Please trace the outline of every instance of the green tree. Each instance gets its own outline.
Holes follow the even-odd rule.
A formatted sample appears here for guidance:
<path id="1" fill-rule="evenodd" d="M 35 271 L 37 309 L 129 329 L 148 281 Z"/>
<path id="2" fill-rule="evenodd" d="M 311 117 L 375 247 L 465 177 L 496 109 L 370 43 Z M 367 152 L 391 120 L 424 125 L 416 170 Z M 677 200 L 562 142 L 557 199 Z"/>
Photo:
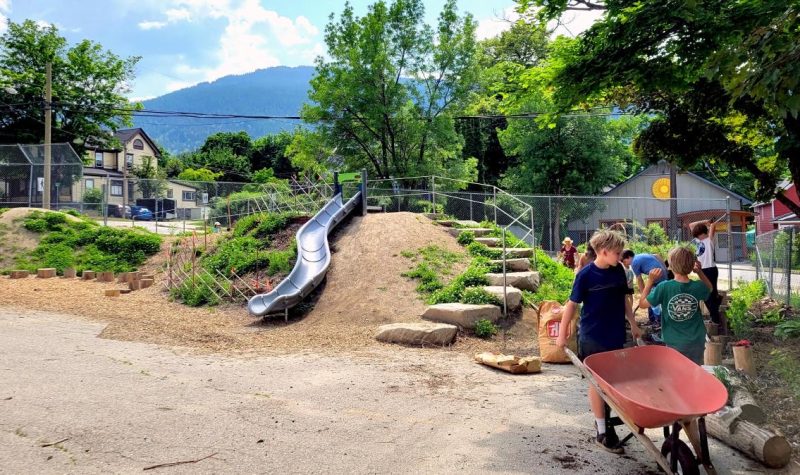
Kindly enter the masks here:
<path id="1" fill-rule="evenodd" d="M 572 59 L 553 79 L 557 102 L 561 111 L 583 105 L 615 103 L 637 113 L 654 115 L 655 119 L 637 141 L 636 152 L 648 159 L 666 158 L 687 169 L 713 158 L 736 171 L 746 171 L 755 178 L 756 199 L 776 198 L 798 214 L 800 207 L 778 190 L 776 184 L 788 171 L 796 184 L 800 181 L 800 100 L 797 93 L 800 35 L 799 4 L 782 0 L 697 2 L 645 1 L 624 0 L 611 2 L 593 2 L 594 7 L 606 9 L 603 18 L 580 36 L 580 46 Z M 525 2 L 520 7 L 540 6 L 539 17 L 543 20 L 556 18 L 569 8 L 585 7 L 590 2 L 533 0 Z"/>
<path id="2" fill-rule="evenodd" d="M 60 36 L 55 26 L 40 26 L 30 19 L 20 23 L 9 22 L 7 30 L 0 40 L 0 103 L 13 105 L 4 107 L 0 124 L 0 143 L 39 143 L 43 141 L 44 110 L 41 103 L 45 87 L 45 65 L 52 62 L 53 78 L 53 142 L 109 141 L 117 127 L 131 125 L 131 106 L 124 95 L 134 77 L 134 68 L 140 57 L 120 58 L 96 43 L 84 40 L 73 46 L 68 46 L 66 39 Z"/>
<path id="3" fill-rule="evenodd" d="M 257 139 L 253 142 L 252 149 L 251 165 L 253 170 L 258 170 L 266 168 L 271 168 L 276 175 L 285 177 L 294 173 L 298 170 L 292 166 L 291 160 L 287 155 L 286 151 L 288 146 L 292 143 L 293 138 L 293 134 L 289 132 L 283 131 L 277 134 L 272 134 L 261 137 Z"/>
<path id="4" fill-rule="evenodd" d="M 199 182 L 214 182 L 224 174 L 217 172 L 213 172 L 205 168 L 196 169 L 188 168 L 182 171 L 177 177 L 179 180 Z"/>
<path id="5" fill-rule="evenodd" d="M 154 157 L 147 156 L 143 156 L 141 165 L 133 167 L 131 171 L 132 175 L 138 178 L 136 185 L 144 198 L 160 198 L 165 197 L 168 188 L 163 170 L 157 169 Z"/>
<path id="6" fill-rule="evenodd" d="M 253 146 L 250 136 L 244 131 L 238 132 L 218 132 L 208 136 L 206 140 L 199 150 L 202 153 L 209 153 L 215 150 L 220 149 L 228 150 L 235 155 L 250 158 L 253 153 Z"/>
<path id="7" fill-rule="evenodd" d="M 395 0 L 390 4 L 380 1 L 372 4 L 364 17 L 358 18 L 348 2 L 338 21 L 332 16 L 325 35 L 330 60 L 318 57 L 309 95 L 312 103 L 304 106 L 302 114 L 305 121 L 315 125 L 317 135 L 345 159 L 345 167 L 351 169 L 366 167 L 379 177 L 434 174 L 450 174 L 450 170 L 465 171 L 460 153 L 461 141 L 447 112 L 457 110 L 476 81 L 475 38 L 476 24 L 470 15 L 459 17 L 454 0 L 445 3 L 435 30 L 423 23 L 424 8 L 421 0 Z M 466 170 L 467 177 L 474 176 L 474 170 Z M 307 136 L 296 140 L 302 142 Z"/>

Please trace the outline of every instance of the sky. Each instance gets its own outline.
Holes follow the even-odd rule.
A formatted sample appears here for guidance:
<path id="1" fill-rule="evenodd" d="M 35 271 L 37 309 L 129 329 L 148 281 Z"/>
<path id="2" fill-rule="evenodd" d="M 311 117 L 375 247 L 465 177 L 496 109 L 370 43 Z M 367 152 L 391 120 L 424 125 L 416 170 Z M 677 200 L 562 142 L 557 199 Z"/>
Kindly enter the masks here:
<path id="1" fill-rule="evenodd" d="M 6 32 L 6 21 L 21 22 L 28 19 L 44 24 L 54 24 L 71 45 L 86 38 L 98 43 L 120 57 L 140 56 L 135 78 L 127 95 L 132 100 L 143 100 L 232 74 L 241 74 L 272 66 L 312 65 L 315 57 L 325 54 L 324 29 L 331 13 L 339 15 L 345 2 L 338 0 L 0 0 L 0 33 Z M 517 19 L 512 0 L 458 0 L 459 12 L 470 12 L 479 24 L 477 34 L 480 39 L 495 36 L 510 26 L 509 20 Z M 434 26 L 445 0 L 425 0 L 426 22 Z M 582 15 L 569 24 L 570 33 L 576 34 L 588 27 L 593 19 Z M 350 0 L 356 15 L 363 16 L 374 0 Z"/>

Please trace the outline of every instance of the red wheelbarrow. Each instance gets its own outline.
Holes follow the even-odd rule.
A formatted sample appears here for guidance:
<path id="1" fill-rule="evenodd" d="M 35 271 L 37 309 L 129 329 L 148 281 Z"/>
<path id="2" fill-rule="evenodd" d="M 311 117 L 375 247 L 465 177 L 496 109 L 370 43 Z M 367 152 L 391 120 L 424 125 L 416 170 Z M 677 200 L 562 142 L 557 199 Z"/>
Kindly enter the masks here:
<path id="1" fill-rule="evenodd" d="M 728 398 L 727 390 L 720 381 L 677 351 L 663 346 L 640 346 L 638 347 L 599 353 L 586 357 L 583 364 L 574 353 L 567 349 L 567 353 L 574 364 L 598 391 L 602 398 L 618 417 L 608 419 L 611 425 L 627 425 L 631 432 L 619 444 L 623 444 L 635 436 L 668 474 L 699 474 L 699 464 L 703 465 L 707 473 L 712 474 L 716 472 L 710 460 L 704 415 L 718 411 L 724 407 Z M 648 428 L 663 428 L 665 439 L 660 451 L 645 433 Z M 694 453 L 679 437 L 682 428 L 694 449 Z"/>

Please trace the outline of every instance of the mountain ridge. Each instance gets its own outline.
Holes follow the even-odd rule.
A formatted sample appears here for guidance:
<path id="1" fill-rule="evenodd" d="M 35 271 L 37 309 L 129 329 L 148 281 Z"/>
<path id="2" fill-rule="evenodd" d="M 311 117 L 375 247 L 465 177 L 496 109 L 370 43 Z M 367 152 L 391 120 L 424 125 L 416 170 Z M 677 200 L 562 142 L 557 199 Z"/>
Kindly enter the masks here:
<path id="1" fill-rule="evenodd" d="M 244 115 L 298 116 L 303 103 L 307 102 L 309 83 L 315 70 L 314 66 L 277 66 L 237 75 L 230 75 L 208 82 L 204 82 L 141 102 L 145 109 L 156 111 L 212 113 Z M 175 116 L 139 117 L 134 117 L 134 127 L 141 127 L 155 141 L 171 153 L 176 153 L 193 150 L 200 147 L 208 136 L 217 132 L 232 132 L 245 131 L 254 139 L 269 134 L 292 130 L 301 125 L 301 121 L 285 119 L 225 119 L 217 118 L 203 119 Z"/>

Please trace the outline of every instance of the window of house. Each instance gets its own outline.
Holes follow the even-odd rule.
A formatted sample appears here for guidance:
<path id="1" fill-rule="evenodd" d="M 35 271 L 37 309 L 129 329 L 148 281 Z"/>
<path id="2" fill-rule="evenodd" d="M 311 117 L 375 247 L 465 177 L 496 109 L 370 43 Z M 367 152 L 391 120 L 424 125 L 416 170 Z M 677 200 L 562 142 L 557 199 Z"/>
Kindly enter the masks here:
<path id="1" fill-rule="evenodd" d="M 167 192 L 167 198 L 172 199 L 174 196 L 173 189 L 168 189 Z"/>
<path id="2" fill-rule="evenodd" d="M 95 167 L 98 168 L 102 168 L 103 166 L 103 152 L 95 152 Z"/>
<path id="3" fill-rule="evenodd" d="M 131 169 L 133 166 L 134 155 L 131 153 L 126 153 L 125 158 L 125 165 L 127 169 Z"/>
<path id="4" fill-rule="evenodd" d="M 144 149 L 143 145 L 143 141 L 139 139 L 135 139 L 133 142 L 133 148 L 137 150 L 142 150 Z"/>
<path id="5" fill-rule="evenodd" d="M 113 196 L 123 196 L 123 184 L 122 180 L 111 180 L 111 185 L 110 194 Z"/>
<path id="6" fill-rule="evenodd" d="M 130 181 L 128 184 L 128 201 L 132 202 L 134 201 L 135 193 L 135 187 Z"/>
<path id="7" fill-rule="evenodd" d="M 195 201 L 195 192 L 193 191 L 183 191 L 182 194 L 182 200 L 185 201 Z"/>
<path id="8" fill-rule="evenodd" d="M 94 189 L 94 179 L 86 179 L 85 182 L 85 188 L 88 189 Z"/>

